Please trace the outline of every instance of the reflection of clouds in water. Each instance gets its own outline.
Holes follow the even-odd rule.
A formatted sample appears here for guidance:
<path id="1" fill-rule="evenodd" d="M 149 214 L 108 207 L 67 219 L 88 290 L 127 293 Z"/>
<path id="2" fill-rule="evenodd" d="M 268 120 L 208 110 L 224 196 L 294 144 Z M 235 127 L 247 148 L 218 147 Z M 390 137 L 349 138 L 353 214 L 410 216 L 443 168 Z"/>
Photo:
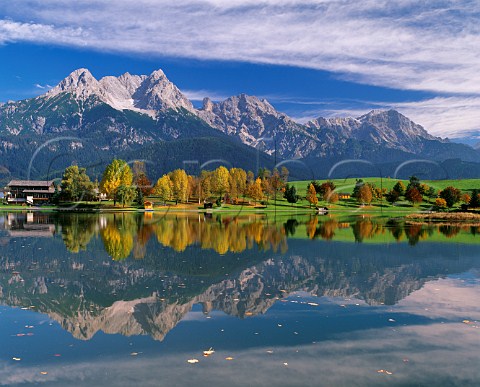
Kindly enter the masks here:
<path id="1" fill-rule="evenodd" d="M 264 386 L 276 385 L 287 386 L 322 385 L 379 385 L 384 383 L 427 385 L 475 385 L 480 379 L 480 371 L 478 367 L 479 329 L 461 322 L 465 319 L 480 321 L 478 302 L 480 294 L 480 282 L 478 276 L 466 282 L 459 279 L 448 278 L 431 282 L 390 309 L 393 322 L 385 328 L 366 329 L 339 335 L 333 339 L 314 344 L 286 347 L 275 347 L 228 351 L 228 343 L 222 348 L 216 348 L 216 353 L 207 359 L 201 356 L 202 348 L 193 348 L 192 352 L 150 357 L 147 352 L 131 358 L 127 352 L 124 360 L 108 359 L 66 365 L 55 369 L 53 364 L 43 366 L 22 368 L 7 366 L 0 367 L 0 386 L 16 383 L 44 381 L 51 385 L 55 382 L 59 385 L 70 383 L 77 385 L 157 385 L 161 382 L 165 385 L 210 385 L 227 384 L 233 386 L 255 385 Z M 406 315 L 432 317 L 432 324 L 406 325 L 401 318 Z M 384 313 L 375 316 L 375 310 L 385 312 L 387 307 L 374 307 L 371 319 L 384 318 Z M 185 361 L 193 357 L 200 358 L 200 364 L 190 365 Z M 393 375 L 379 374 L 379 369 L 389 370 Z M 234 360 L 230 362 L 223 360 L 228 356 L 233 356 Z M 38 374 L 44 367 L 48 375 Z M 273 354 L 266 353 L 271 349 Z"/>
<path id="2" fill-rule="evenodd" d="M 458 279 L 450 278 L 440 279 L 436 281 L 426 283 L 423 288 L 400 301 L 395 309 L 407 313 L 412 313 L 434 319 L 441 318 L 460 322 L 465 319 L 476 319 L 480 320 L 480 309 L 479 305 L 480 295 L 480 272 L 472 272 L 476 277 L 468 280 L 457 278 Z"/>

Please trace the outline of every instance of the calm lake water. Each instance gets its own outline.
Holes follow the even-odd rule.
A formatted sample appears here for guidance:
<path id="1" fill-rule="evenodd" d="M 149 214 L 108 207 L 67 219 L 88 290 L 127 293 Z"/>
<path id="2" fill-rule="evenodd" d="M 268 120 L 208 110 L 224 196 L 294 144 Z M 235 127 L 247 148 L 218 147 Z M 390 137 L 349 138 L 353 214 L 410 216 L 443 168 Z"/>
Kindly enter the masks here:
<path id="1" fill-rule="evenodd" d="M 165 216 L 158 214 L 118 214 L 94 215 L 27 213 L 0 213 L 0 385 L 171 386 L 193 385 L 198 386 L 352 386 L 399 385 L 460 386 L 480 385 L 480 226 L 472 224 L 418 224 L 357 216 L 352 218 L 247 216 L 243 217 Z"/>

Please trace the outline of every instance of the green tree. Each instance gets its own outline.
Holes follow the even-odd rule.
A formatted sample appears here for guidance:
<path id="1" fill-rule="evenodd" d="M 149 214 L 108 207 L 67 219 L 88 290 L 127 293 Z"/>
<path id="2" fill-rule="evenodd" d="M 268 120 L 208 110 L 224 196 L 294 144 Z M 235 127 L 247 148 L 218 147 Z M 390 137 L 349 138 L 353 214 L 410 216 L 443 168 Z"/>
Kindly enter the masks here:
<path id="1" fill-rule="evenodd" d="M 91 200 L 94 196 L 93 190 L 94 186 L 86 172 L 86 168 L 80 168 L 76 165 L 73 165 L 66 168 L 63 174 L 61 184 L 61 196 L 66 200 L 78 201 L 79 200 Z"/>
<path id="2" fill-rule="evenodd" d="M 131 186 L 133 179 L 133 175 L 131 170 L 126 161 L 119 159 L 114 159 L 106 168 L 103 174 L 101 183 L 100 184 L 100 190 L 106 194 L 108 198 L 114 198 L 114 206 L 116 203 L 116 192 L 119 186 Z"/>
<path id="3" fill-rule="evenodd" d="M 291 187 L 288 183 L 285 188 L 284 197 L 287 201 L 287 202 L 292 204 L 292 205 L 298 201 L 298 197 L 296 189 L 294 185 L 291 185 Z"/>
<path id="4" fill-rule="evenodd" d="M 421 185 L 420 180 L 414 175 L 409 178 L 409 182 L 407 186 L 406 191 L 407 191 L 412 188 L 416 188 L 420 194 L 421 192 Z"/>
<path id="5" fill-rule="evenodd" d="M 445 199 L 446 203 L 449 208 L 453 207 L 453 205 L 460 201 L 461 197 L 461 191 L 453 186 L 449 186 L 440 192 L 439 197 Z"/>
<path id="6" fill-rule="evenodd" d="M 260 168 L 258 172 L 258 178 L 259 176 L 261 180 L 268 179 L 271 175 L 270 171 L 267 168 L 263 167 L 265 168 Z"/>
<path id="7" fill-rule="evenodd" d="M 52 197 L 51 202 L 54 204 L 58 204 L 60 200 L 61 196 L 61 192 L 60 192 L 57 184 L 55 184 L 54 193 Z"/>
<path id="8" fill-rule="evenodd" d="M 392 190 L 398 193 L 398 196 L 403 196 L 405 193 L 406 192 L 406 188 L 403 182 L 401 181 L 397 181 L 397 183 L 393 186 Z"/>
<path id="9" fill-rule="evenodd" d="M 480 206 L 480 190 L 474 189 L 472 192 L 471 198 L 469 202 L 469 207 L 472 208 L 479 208 Z"/>
<path id="10" fill-rule="evenodd" d="M 136 195 L 137 191 L 136 187 L 132 186 L 120 185 L 117 189 L 115 194 L 115 198 L 124 208 L 126 204 L 127 204 L 131 203 L 134 199 Z"/>
<path id="11" fill-rule="evenodd" d="M 437 198 L 437 193 L 434 187 L 430 186 L 429 186 L 425 194 L 425 196 L 429 198 L 429 200 L 431 200 Z"/>
<path id="12" fill-rule="evenodd" d="M 153 189 L 153 193 L 158 196 L 161 200 L 163 200 L 165 206 L 167 200 L 171 200 L 172 196 L 173 188 L 173 184 L 169 176 L 168 175 L 164 175 L 160 178 L 159 178 Z"/>
<path id="13" fill-rule="evenodd" d="M 386 196 L 387 201 L 392 204 L 393 204 L 398 201 L 400 195 L 399 192 L 393 189 L 391 190 L 390 190 Z"/>
<path id="14" fill-rule="evenodd" d="M 144 204 L 144 197 L 143 192 L 141 188 L 137 186 L 136 189 L 135 204 L 137 204 L 139 206 L 143 206 Z"/>
<path id="15" fill-rule="evenodd" d="M 364 179 L 357 179 L 352 193 L 352 197 L 356 198 L 358 201 L 359 195 L 360 188 L 366 183 L 362 180 Z"/>

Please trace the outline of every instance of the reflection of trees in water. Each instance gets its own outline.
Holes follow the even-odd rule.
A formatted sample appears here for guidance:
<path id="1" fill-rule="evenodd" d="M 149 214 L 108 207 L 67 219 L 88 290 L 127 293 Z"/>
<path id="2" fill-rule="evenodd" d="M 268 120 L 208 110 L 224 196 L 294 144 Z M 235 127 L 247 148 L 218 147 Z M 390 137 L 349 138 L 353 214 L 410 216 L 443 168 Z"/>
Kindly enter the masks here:
<path id="1" fill-rule="evenodd" d="M 136 232 L 137 225 L 135 217 L 124 214 L 115 214 L 112 221 L 107 222 L 106 226 L 100 230 L 105 249 L 110 256 L 115 260 L 119 260 L 127 258 L 130 254 L 133 248 L 133 237 Z"/>
<path id="2" fill-rule="evenodd" d="M 299 223 L 296 219 L 288 219 L 284 224 L 284 229 L 287 237 L 290 236 L 294 236 L 296 231 L 296 227 L 300 224 Z"/>
<path id="3" fill-rule="evenodd" d="M 157 239 L 162 245 L 172 248 L 177 251 L 183 251 L 189 246 L 193 244 L 200 244 L 202 249 L 212 249 L 220 254 L 224 254 L 230 251 L 238 253 L 256 246 L 262 250 L 268 250 L 271 248 L 276 252 L 279 247 L 286 248 L 286 239 L 285 234 L 282 229 L 262 222 L 245 223 L 236 219 L 232 220 L 226 220 L 222 222 L 197 221 L 187 218 L 179 218 L 169 219 L 165 218 L 160 221 L 155 223 L 154 227 Z"/>
<path id="4" fill-rule="evenodd" d="M 333 239 L 335 232 L 336 229 L 339 228 L 339 224 L 337 220 L 332 218 L 322 223 L 318 228 L 315 235 L 319 235 L 322 239 L 329 240 Z"/>
<path id="5" fill-rule="evenodd" d="M 439 226 L 439 231 L 448 238 L 452 238 L 456 236 L 460 231 L 462 229 L 458 226 L 450 225 L 443 225 Z"/>
<path id="6" fill-rule="evenodd" d="M 63 241 L 66 247 L 70 252 L 77 253 L 82 250 L 86 250 L 88 244 L 96 232 L 98 221 L 96 217 L 83 214 L 69 214 L 60 216 L 59 220 L 61 224 L 61 232 Z"/>
<path id="7" fill-rule="evenodd" d="M 361 242 L 365 239 L 369 239 L 373 238 L 377 235 L 384 232 L 384 226 L 381 224 L 369 218 L 365 219 L 359 220 L 352 224 L 351 226 L 356 242 Z"/>
<path id="8" fill-rule="evenodd" d="M 114 259 L 124 259 L 132 253 L 134 258 L 141 259 L 146 255 L 148 242 L 154 235 L 159 243 L 178 252 L 182 252 L 192 245 L 198 245 L 203 249 L 210 249 L 220 254 L 238 253 L 255 248 L 262 250 L 287 251 L 287 237 L 295 235 L 297 229 L 300 225 L 305 226 L 306 237 L 312 239 L 334 240 L 337 236 L 337 229 L 350 229 L 356 242 L 377 238 L 388 231 L 395 240 L 399 242 L 405 239 L 411 246 L 440 232 L 448 238 L 454 238 L 461 232 L 476 235 L 480 230 L 477 225 L 437 224 L 416 223 L 393 219 L 385 222 L 381 219 L 367 217 L 358 219 L 353 222 L 339 222 L 338 218 L 312 216 L 302 219 L 288 219 L 283 224 L 269 223 L 263 219 L 233 218 L 226 217 L 211 219 L 184 216 L 166 217 L 138 214 L 102 214 L 100 217 L 83 214 L 62 214 L 57 219 L 65 245 L 70 252 L 84 251 L 92 238 L 99 230 L 106 250 Z"/>

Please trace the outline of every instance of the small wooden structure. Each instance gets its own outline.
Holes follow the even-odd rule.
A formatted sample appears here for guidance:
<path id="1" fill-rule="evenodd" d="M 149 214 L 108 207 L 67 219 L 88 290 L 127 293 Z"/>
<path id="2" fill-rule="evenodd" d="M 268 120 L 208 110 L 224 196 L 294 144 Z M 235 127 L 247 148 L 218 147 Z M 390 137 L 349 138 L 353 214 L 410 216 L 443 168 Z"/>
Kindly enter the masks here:
<path id="1" fill-rule="evenodd" d="M 340 200 L 346 200 L 351 198 L 351 194 L 350 193 L 346 193 L 344 192 L 342 193 L 338 193 L 338 196 Z"/>
<path id="2" fill-rule="evenodd" d="M 153 203 L 150 201 L 145 201 L 144 203 L 144 207 L 145 211 L 153 211 Z"/>
<path id="3" fill-rule="evenodd" d="M 327 215 L 328 213 L 328 208 L 326 207 L 316 207 L 317 214 L 323 215 Z"/>

